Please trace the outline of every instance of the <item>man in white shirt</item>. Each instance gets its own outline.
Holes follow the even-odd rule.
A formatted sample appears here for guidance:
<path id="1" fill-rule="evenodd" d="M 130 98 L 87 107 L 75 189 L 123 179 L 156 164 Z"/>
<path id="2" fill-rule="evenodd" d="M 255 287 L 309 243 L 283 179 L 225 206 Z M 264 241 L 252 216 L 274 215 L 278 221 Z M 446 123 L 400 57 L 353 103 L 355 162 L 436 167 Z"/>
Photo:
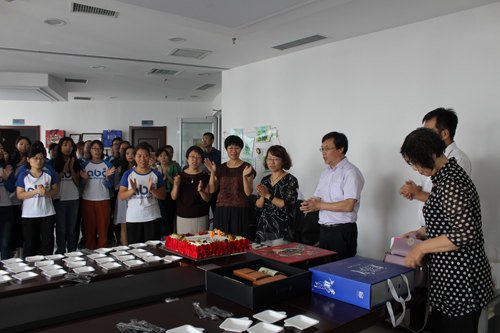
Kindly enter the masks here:
<path id="1" fill-rule="evenodd" d="M 458 163 L 466 172 L 471 177 L 472 166 L 469 158 L 464 152 L 459 149 L 454 141 L 454 138 L 458 122 L 458 117 L 453 109 L 438 108 L 426 114 L 422 121 L 425 128 L 432 129 L 439 134 L 447 146 L 445 153 L 447 158 L 455 157 Z M 425 226 L 425 220 L 422 211 L 423 207 L 429 196 L 432 186 L 431 177 L 421 176 L 420 186 L 416 185 L 413 181 L 409 180 L 397 191 L 406 198 L 410 200 L 415 199 L 419 201 L 418 209 L 419 223 L 422 227 Z"/>
<path id="2" fill-rule="evenodd" d="M 320 176 L 319 183 L 313 197 L 303 202 L 300 210 L 307 213 L 319 210 L 320 238 L 320 248 L 338 252 L 337 260 L 356 256 L 357 247 L 357 214 L 359 210 L 361 193 L 364 185 L 364 179 L 359 169 L 347 160 L 346 154 L 348 149 L 348 139 L 343 133 L 331 132 L 323 137 L 321 150 L 324 161 L 327 166 Z"/>

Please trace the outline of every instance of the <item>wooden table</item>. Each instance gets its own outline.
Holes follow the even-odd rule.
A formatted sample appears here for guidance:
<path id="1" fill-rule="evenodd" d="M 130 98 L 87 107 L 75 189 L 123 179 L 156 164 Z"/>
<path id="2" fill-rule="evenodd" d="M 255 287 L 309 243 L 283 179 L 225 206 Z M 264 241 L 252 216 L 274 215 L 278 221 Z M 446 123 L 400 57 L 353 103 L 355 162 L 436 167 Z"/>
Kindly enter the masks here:
<path id="1" fill-rule="evenodd" d="M 301 314 L 319 320 L 318 324 L 303 331 L 290 327 L 286 328 L 286 332 L 303 332 L 307 333 L 320 332 L 358 332 L 388 318 L 386 307 L 382 306 L 372 310 L 364 309 L 314 293 L 303 295 L 281 303 L 273 304 L 262 309 L 250 310 L 210 292 L 204 291 L 178 297 L 180 300 L 170 303 L 162 301 L 149 304 L 85 318 L 85 319 L 43 328 L 32 332 L 45 332 L 56 333 L 70 332 L 74 333 L 85 332 L 112 332 L 117 331 L 116 325 L 120 322 L 128 323 L 131 319 L 144 320 L 168 330 L 177 327 L 187 324 L 205 329 L 205 333 L 222 331 L 219 327 L 225 319 L 218 319 L 213 321 L 209 319 L 199 319 L 194 311 L 193 302 L 198 302 L 203 307 L 217 306 L 223 309 L 233 312 L 235 318 L 247 317 L 253 320 L 252 326 L 260 322 L 251 316 L 267 309 L 286 312 L 288 318 Z M 408 304 L 409 308 L 422 297 L 426 295 L 426 291 L 422 289 L 416 291 Z M 396 312 L 400 310 L 398 303 L 392 302 Z M 284 319 L 274 324 L 284 326 Z"/>

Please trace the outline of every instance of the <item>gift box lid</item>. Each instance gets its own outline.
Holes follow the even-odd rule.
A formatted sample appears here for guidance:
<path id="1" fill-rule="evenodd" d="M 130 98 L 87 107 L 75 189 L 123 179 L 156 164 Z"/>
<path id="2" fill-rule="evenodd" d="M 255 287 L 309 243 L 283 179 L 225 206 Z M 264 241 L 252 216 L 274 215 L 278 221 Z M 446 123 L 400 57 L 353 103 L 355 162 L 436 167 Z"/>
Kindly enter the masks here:
<path id="1" fill-rule="evenodd" d="M 255 254 L 264 257 L 282 262 L 287 264 L 291 264 L 322 257 L 335 255 L 338 253 L 312 246 L 299 243 L 290 243 L 276 246 L 262 248 L 254 250 L 249 250 L 248 253 Z"/>
<path id="2" fill-rule="evenodd" d="M 338 276 L 344 278 L 361 282 L 368 284 L 374 284 L 387 279 L 412 271 L 414 269 L 372 259 L 360 257 L 353 257 L 342 260 L 315 267 L 308 269 L 311 271 L 316 271 Z"/>

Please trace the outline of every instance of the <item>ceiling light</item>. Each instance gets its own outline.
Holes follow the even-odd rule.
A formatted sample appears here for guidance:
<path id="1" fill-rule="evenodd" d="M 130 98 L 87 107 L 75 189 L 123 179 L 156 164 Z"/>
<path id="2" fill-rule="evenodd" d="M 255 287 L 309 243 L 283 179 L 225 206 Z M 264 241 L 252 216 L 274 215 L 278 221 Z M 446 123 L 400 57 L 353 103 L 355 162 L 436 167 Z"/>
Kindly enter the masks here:
<path id="1" fill-rule="evenodd" d="M 91 68 L 96 69 L 104 69 L 105 67 L 106 66 L 97 65 L 93 65 L 95 66 L 91 66 Z"/>
<path id="2" fill-rule="evenodd" d="M 172 37 L 168 39 L 169 41 L 176 42 L 183 42 L 188 41 L 184 38 L 178 37 Z"/>
<path id="3" fill-rule="evenodd" d="M 203 76 L 209 76 L 212 74 L 208 73 L 199 73 L 196 75 Z"/>
<path id="4" fill-rule="evenodd" d="M 189 97 L 194 98 L 198 98 L 198 96 L 196 95 L 192 95 Z"/>
<path id="5" fill-rule="evenodd" d="M 185 98 L 179 98 L 176 100 L 185 100 Z"/>
<path id="6" fill-rule="evenodd" d="M 116 99 L 119 97 L 114 96 L 110 96 L 109 99 Z"/>
<path id="7" fill-rule="evenodd" d="M 62 26 L 66 24 L 66 22 L 62 20 L 54 18 L 50 18 L 52 19 L 47 19 L 43 21 L 45 23 L 54 26 Z"/>

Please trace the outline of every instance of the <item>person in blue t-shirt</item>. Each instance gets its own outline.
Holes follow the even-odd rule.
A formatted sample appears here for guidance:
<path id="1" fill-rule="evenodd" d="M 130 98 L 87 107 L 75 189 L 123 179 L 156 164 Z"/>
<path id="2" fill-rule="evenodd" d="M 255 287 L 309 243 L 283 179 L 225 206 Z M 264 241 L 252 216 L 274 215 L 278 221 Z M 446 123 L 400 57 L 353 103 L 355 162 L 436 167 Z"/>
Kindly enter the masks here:
<path id="1" fill-rule="evenodd" d="M 161 212 L 158 204 L 158 200 L 163 200 L 166 196 L 165 182 L 161 173 L 156 170 L 152 170 L 149 164 L 150 152 L 149 144 L 143 142 L 136 147 L 135 160 L 136 164 L 135 168 L 124 173 L 120 182 L 119 197 L 122 200 L 127 200 L 128 207 L 126 215 L 127 227 L 127 239 L 130 244 L 144 242 L 150 240 L 159 240 L 161 236 Z"/>
<path id="2" fill-rule="evenodd" d="M 22 211 L 22 222 L 24 241 L 24 256 L 43 255 L 49 255 L 53 254 L 54 244 L 54 220 L 55 210 L 52 201 L 52 197 L 58 193 L 57 181 L 59 181 L 56 174 L 42 169 L 46 158 L 44 153 L 44 149 L 35 147 L 30 150 L 27 156 L 27 163 L 26 167 L 28 171 L 18 175 L 16 183 L 18 199 L 23 200 Z"/>

